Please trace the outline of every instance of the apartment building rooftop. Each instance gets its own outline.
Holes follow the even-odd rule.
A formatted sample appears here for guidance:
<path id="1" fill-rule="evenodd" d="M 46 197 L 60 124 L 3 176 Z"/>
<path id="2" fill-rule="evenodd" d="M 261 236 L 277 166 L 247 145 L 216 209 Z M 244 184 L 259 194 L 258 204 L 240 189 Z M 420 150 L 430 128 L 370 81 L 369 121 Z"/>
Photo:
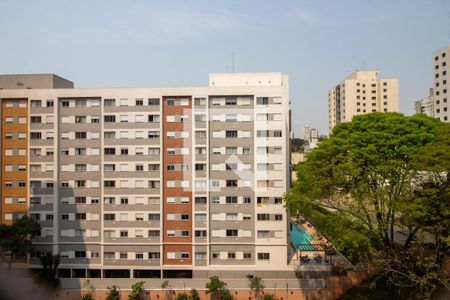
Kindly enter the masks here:
<path id="1" fill-rule="evenodd" d="M 70 88 L 74 88 L 74 84 L 73 82 L 55 74 L 50 73 L 48 74 L 0 74 L 0 89 L 47 89 Z"/>

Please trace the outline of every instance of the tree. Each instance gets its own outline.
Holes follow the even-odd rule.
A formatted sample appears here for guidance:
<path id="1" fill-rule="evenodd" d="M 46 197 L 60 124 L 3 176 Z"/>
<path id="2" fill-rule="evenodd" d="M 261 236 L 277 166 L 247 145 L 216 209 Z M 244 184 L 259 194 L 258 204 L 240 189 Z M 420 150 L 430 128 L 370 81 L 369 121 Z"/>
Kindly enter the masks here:
<path id="1" fill-rule="evenodd" d="M 263 298 L 265 300 L 275 300 L 278 299 L 274 296 L 276 295 L 270 294 L 265 294 Z"/>
<path id="2" fill-rule="evenodd" d="M 308 142 L 305 140 L 298 138 L 293 138 L 291 141 L 291 146 L 292 152 L 302 152 L 304 151 L 304 147 Z"/>
<path id="3" fill-rule="evenodd" d="M 24 216 L 22 218 L 15 221 L 11 225 L 1 224 L 0 227 L 0 253 L 1 263 L 7 263 L 9 271 L 11 268 L 12 264 L 19 259 L 24 257 L 31 252 L 33 248 L 31 238 L 32 234 L 40 230 L 41 228 L 40 224 L 34 219 Z"/>
<path id="4" fill-rule="evenodd" d="M 212 276 L 211 278 L 210 276 L 210 280 L 206 285 L 206 289 L 207 289 L 206 293 L 211 295 L 213 299 L 221 299 L 223 298 L 226 287 L 226 283 L 220 280 L 218 276 Z"/>
<path id="5" fill-rule="evenodd" d="M 60 255 L 54 255 L 50 252 L 46 252 L 40 256 L 40 261 L 42 268 L 37 274 L 37 280 L 43 285 L 47 288 L 51 290 L 56 290 L 59 285 L 58 269 L 60 262 Z"/>
<path id="6" fill-rule="evenodd" d="M 168 299 L 171 299 L 173 296 L 173 294 L 171 290 L 171 285 L 168 280 L 165 280 L 161 285 L 161 289 L 165 290 L 166 297 L 164 298 Z"/>
<path id="7" fill-rule="evenodd" d="M 95 291 L 95 287 L 91 284 L 90 280 L 86 280 L 83 284 L 83 291 L 82 300 L 94 300 L 94 296 L 93 294 Z"/>
<path id="8" fill-rule="evenodd" d="M 132 290 L 128 297 L 128 300 L 138 300 L 143 299 L 145 291 L 144 286 L 145 282 L 144 281 L 140 281 L 132 285 Z"/>
<path id="9" fill-rule="evenodd" d="M 114 285 L 110 287 L 107 287 L 108 291 L 106 295 L 106 300 L 120 300 L 121 296 L 120 295 L 120 288 L 118 286 Z"/>
<path id="10" fill-rule="evenodd" d="M 255 276 L 253 277 L 249 277 L 249 286 L 252 291 L 254 291 L 255 295 L 255 299 L 259 299 L 261 298 L 260 293 L 265 287 L 261 278 L 262 277 Z"/>
<path id="11" fill-rule="evenodd" d="M 177 295 L 176 300 L 189 300 L 189 298 L 188 294 L 185 293 L 181 293 Z"/>
<path id="12" fill-rule="evenodd" d="M 298 211 L 311 222 L 335 245 L 337 249 L 350 257 L 354 263 L 375 257 L 387 263 L 381 263 L 388 275 L 401 274 L 405 278 L 414 278 L 415 283 L 409 282 L 409 287 L 418 286 L 435 271 L 431 268 L 418 267 L 421 263 L 416 251 L 425 249 L 425 243 L 411 242 L 418 232 L 428 235 L 433 232 L 441 236 L 440 243 L 446 243 L 444 236 L 448 231 L 438 228 L 437 223 L 445 224 L 449 213 L 444 183 L 442 172 L 449 174 L 448 156 L 450 152 L 450 134 L 449 125 L 423 115 L 408 117 L 395 113 L 375 113 L 353 117 L 352 122 L 342 123 L 335 127 L 329 139 L 325 140 L 307 156 L 307 161 L 298 167 L 298 182 L 285 198 L 290 211 Z M 406 228 L 408 238 L 400 244 L 409 256 L 398 249 L 400 241 L 396 232 L 401 226 Z M 408 265 L 414 274 L 400 272 L 400 265 Z M 407 257 L 417 258 L 409 262 Z M 398 277 L 392 283 L 401 282 Z M 436 187 L 443 190 L 438 194 Z M 411 268 L 411 264 L 415 265 L 419 268 Z M 429 254 L 422 258 L 430 258 Z M 434 192 L 430 194 L 431 186 Z M 436 197 L 430 198 L 433 193 Z"/>
<path id="13" fill-rule="evenodd" d="M 198 291 L 195 289 L 191 289 L 190 294 L 190 295 L 189 299 L 192 300 L 200 300 L 200 297 Z"/>

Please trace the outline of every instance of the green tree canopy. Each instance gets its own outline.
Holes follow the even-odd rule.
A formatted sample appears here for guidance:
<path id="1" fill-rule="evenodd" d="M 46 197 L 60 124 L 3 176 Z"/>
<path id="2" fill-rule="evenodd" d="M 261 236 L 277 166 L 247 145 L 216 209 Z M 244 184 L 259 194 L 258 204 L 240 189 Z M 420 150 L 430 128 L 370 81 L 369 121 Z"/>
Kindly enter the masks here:
<path id="1" fill-rule="evenodd" d="M 450 202 L 448 196 L 450 141 L 450 125 L 423 115 L 407 117 L 397 113 L 374 113 L 365 115 L 355 116 L 351 122 L 339 124 L 334 129 L 330 137 L 319 144 L 317 148 L 307 155 L 307 161 L 299 165 L 297 170 L 298 182 L 286 197 L 287 206 L 294 212 L 298 212 L 315 224 L 318 229 L 331 240 L 338 249 L 352 258 L 354 262 L 369 257 L 373 252 L 384 253 L 384 257 L 397 259 L 400 252 L 397 248 L 399 243 L 411 253 L 418 248 L 412 249 L 411 241 L 415 239 L 417 233 L 423 233 L 427 237 L 434 236 L 438 242 L 438 247 L 442 254 L 447 248 L 449 209 Z M 423 278 L 424 268 L 419 268 L 415 274 L 405 273 L 408 278 Z M 398 230 L 406 228 L 407 239 L 399 238 Z M 411 286 L 421 281 L 404 283 Z M 411 255 L 417 264 L 418 256 Z M 391 266 L 397 264 L 390 260 Z M 409 256 L 402 252 L 403 257 Z M 417 240 L 413 246 L 417 246 Z"/>
<path id="2" fill-rule="evenodd" d="M 24 216 L 23 217 L 15 221 L 10 225 L 2 224 L 0 226 L 0 253 L 1 263 L 6 262 L 10 270 L 11 265 L 19 259 L 25 257 L 33 248 L 31 238 L 32 234 L 41 229 L 40 224 L 34 219 Z"/>
<path id="3" fill-rule="evenodd" d="M 205 292 L 210 294 L 215 298 L 216 298 L 220 299 L 223 295 L 226 288 L 226 283 L 220 280 L 218 276 L 213 276 L 209 278 L 211 279 L 210 280 L 206 285 L 206 289 L 208 290 Z"/>

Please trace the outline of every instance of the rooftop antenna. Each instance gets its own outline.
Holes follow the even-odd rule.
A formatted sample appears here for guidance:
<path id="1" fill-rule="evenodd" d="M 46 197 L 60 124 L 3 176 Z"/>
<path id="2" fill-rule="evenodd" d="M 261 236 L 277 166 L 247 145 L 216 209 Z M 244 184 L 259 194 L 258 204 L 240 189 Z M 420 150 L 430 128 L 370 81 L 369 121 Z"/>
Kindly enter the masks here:
<path id="1" fill-rule="evenodd" d="M 366 68 L 366 62 L 364 58 L 363 60 L 363 71 L 367 71 Z"/>
<path id="2" fill-rule="evenodd" d="M 232 62 L 232 72 L 234 73 L 235 70 L 234 65 L 234 52 L 232 52 L 232 58 L 231 56 Z"/>

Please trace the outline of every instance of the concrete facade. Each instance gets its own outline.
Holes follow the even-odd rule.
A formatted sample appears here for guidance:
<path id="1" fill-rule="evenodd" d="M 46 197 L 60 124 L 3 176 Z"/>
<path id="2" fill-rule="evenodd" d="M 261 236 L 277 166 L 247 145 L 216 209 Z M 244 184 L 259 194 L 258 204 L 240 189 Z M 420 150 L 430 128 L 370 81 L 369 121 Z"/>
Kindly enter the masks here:
<path id="1" fill-rule="evenodd" d="M 61 270 L 85 270 L 86 274 L 98 274 L 102 277 L 133 277 L 146 272 L 147 276 L 173 276 L 190 277 L 199 272 L 213 270 L 228 272 L 239 266 L 250 272 L 288 270 L 288 217 L 283 204 L 283 195 L 290 188 L 289 151 L 289 107 L 288 76 L 280 73 L 234 73 L 230 74 L 210 74 L 208 87 L 181 88 L 83 89 L 47 87 L 47 83 L 29 83 L 31 87 L 0 89 L 2 120 L 2 145 L 2 222 L 11 222 L 26 213 L 41 222 L 42 232 L 33 239 L 37 249 L 29 259 L 30 267 L 37 267 L 39 254 L 49 251 L 61 254 Z M 23 162 L 10 158 L 17 154 Z"/>
<path id="2" fill-rule="evenodd" d="M 363 114 L 375 112 L 399 112 L 399 107 L 398 84 L 398 79 L 377 79 L 378 71 L 356 71 L 335 87 L 328 91 L 328 104 L 329 126 L 330 132 L 338 123 L 351 121 L 353 116 Z"/>
<path id="3" fill-rule="evenodd" d="M 434 89 L 430 88 L 428 96 L 417 101 L 415 101 L 415 113 L 418 114 L 422 113 L 427 115 L 431 117 L 434 117 L 435 113 L 434 112 L 434 101 L 435 103 L 434 94 Z"/>
<path id="4" fill-rule="evenodd" d="M 449 77 L 450 67 L 450 45 L 446 47 L 441 49 L 434 53 L 433 58 L 433 74 L 434 86 L 433 85 L 434 92 L 434 117 L 444 122 L 449 122 L 450 120 L 449 88 L 450 86 L 448 81 Z"/>

